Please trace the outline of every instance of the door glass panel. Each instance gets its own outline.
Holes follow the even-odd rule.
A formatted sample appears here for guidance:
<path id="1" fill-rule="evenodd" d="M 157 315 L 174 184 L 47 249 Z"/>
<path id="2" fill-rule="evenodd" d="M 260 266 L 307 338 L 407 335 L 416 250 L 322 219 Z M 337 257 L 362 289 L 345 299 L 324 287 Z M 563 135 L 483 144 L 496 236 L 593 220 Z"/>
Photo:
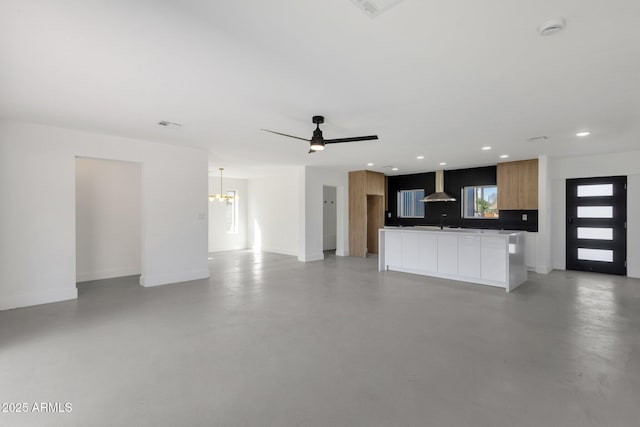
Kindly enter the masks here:
<path id="1" fill-rule="evenodd" d="M 577 185 L 577 193 L 578 197 L 584 197 L 613 196 L 613 184 L 600 184 L 596 185 Z"/>
<path id="2" fill-rule="evenodd" d="M 609 240 L 613 240 L 613 228 L 606 228 L 584 227 L 577 227 L 577 235 L 578 239 L 592 239 Z"/>
<path id="3" fill-rule="evenodd" d="M 613 218 L 613 206 L 577 206 L 577 218 Z"/>
<path id="4" fill-rule="evenodd" d="M 578 260 L 598 261 L 609 262 L 613 262 L 613 250 L 596 249 L 578 248 Z"/>

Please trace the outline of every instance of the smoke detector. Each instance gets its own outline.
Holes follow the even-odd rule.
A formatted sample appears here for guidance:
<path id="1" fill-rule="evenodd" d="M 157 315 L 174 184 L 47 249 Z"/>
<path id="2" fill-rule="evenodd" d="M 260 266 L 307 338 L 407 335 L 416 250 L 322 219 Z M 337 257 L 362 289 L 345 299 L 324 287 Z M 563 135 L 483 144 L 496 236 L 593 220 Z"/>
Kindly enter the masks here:
<path id="1" fill-rule="evenodd" d="M 403 0 L 350 0 L 367 15 L 372 18 L 374 18 L 387 10 L 401 2 Z"/>
<path id="2" fill-rule="evenodd" d="M 559 17 L 549 19 L 544 22 L 538 27 L 538 31 L 541 36 L 549 36 L 557 33 L 565 27 L 566 23 L 564 18 Z"/>

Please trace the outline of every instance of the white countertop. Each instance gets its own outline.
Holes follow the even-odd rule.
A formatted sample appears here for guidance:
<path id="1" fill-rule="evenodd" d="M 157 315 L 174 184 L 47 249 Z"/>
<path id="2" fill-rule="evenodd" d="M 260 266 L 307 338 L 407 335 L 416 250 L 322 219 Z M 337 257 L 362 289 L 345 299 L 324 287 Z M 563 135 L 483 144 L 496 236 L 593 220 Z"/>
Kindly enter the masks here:
<path id="1" fill-rule="evenodd" d="M 513 235 L 519 233 L 525 233 L 524 231 L 516 230 L 506 230 L 484 229 L 460 228 L 447 228 L 441 229 L 437 226 L 385 226 L 383 230 L 407 231 L 414 232 L 431 232 L 444 233 L 467 234 L 473 235 L 482 234 L 505 235 Z"/>

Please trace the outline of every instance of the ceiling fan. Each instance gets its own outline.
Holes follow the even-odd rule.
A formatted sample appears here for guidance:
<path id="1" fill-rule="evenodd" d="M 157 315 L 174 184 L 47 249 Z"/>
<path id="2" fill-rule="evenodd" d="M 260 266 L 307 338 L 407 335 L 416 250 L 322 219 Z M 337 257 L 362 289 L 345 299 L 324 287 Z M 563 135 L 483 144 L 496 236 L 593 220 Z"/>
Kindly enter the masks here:
<path id="1" fill-rule="evenodd" d="M 266 129 L 261 129 L 261 130 L 275 134 L 305 141 L 310 143 L 310 148 L 309 153 L 315 153 L 313 152 L 324 150 L 326 144 L 353 142 L 360 141 L 377 140 L 379 136 L 374 135 L 355 137 L 332 139 L 324 139 L 323 134 L 319 127 L 320 124 L 324 123 L 324 116 L 313 116 L 312 122 L 317 125 L 316 129 L 313 131 L 313 135 L 311 139 L 307 139 L 282 133 Z"/>

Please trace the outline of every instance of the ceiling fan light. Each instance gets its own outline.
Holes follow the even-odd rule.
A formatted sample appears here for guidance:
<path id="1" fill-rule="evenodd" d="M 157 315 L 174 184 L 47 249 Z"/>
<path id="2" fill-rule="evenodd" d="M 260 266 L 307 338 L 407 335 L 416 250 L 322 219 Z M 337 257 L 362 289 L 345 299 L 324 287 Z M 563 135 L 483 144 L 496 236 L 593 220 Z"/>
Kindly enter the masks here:
<path id="1" fill-rule="evenodd" d="M 320 151 L 324 150 L 325 147 L 323 142 L 319 141 L 313 141 L 311 144 L 310 149 L 314 151 Z"/>

